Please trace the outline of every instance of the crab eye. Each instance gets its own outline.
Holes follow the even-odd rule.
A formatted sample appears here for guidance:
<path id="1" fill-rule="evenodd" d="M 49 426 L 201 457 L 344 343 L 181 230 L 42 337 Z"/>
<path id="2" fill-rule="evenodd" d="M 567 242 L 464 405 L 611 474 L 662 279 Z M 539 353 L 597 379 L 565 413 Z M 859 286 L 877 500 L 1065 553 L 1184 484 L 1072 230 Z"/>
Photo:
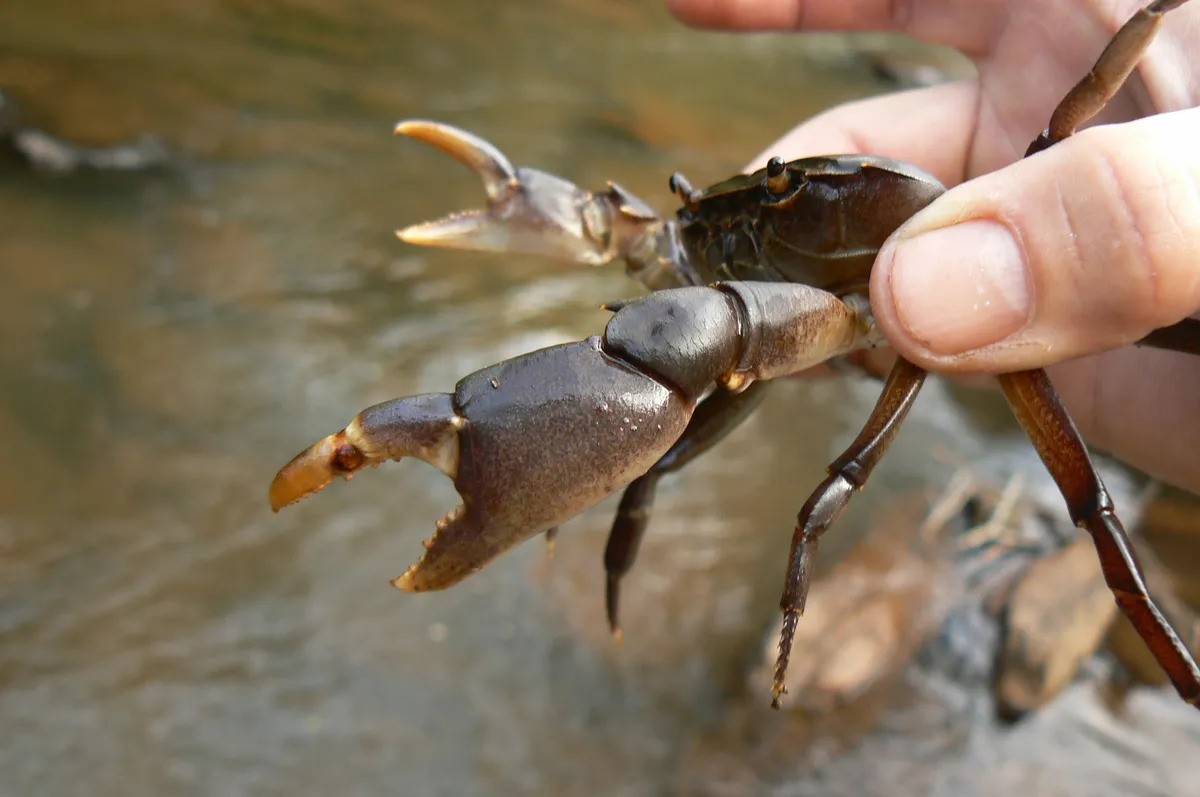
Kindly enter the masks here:
<path id="1" fill-rule="evenodd" d="M 669 179 L 669 188 L 684 204 L 689 210 L 695 210 L 697 203 L 697 192 L 682 173 L 676 171 Z"/>
<path id="2" fill-rule="evenodd" d="M 766 178 L 763 183 L 766 190 L 773 194 L 782 194 L 789 188 L 790 180 L 786 164 L 780 156 L 770 158 L 766 166 Z"/>

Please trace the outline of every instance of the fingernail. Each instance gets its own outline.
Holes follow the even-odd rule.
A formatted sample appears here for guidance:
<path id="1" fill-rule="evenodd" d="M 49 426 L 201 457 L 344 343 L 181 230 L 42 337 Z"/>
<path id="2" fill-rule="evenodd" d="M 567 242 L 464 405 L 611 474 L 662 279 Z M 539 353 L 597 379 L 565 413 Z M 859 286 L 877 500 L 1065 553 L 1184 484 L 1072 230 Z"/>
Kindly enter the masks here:
<path id="1" fill-rule="evenodd" d="M 891 265 L 890 284 L 898 319 L 910 335 L 936 355 L 956 355 L 1001 341 L 1020 330 L 1029 319 L 1032 302 L 1024 253 L 1007 227 L 993 221 L 975 220 L 919 234 L 897 242 Z"/>

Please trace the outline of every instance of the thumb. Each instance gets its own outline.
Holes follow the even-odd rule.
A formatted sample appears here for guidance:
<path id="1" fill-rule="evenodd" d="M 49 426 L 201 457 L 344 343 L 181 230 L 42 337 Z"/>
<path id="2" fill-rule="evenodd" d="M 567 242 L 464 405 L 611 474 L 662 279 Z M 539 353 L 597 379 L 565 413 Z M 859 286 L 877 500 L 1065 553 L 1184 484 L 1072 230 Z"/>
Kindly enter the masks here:
<path id="1" fill-rule="evenodd" d="M 1200 108 L 1118 125 L 1089 129 L 1035 156 L 953 188 L 903 225 L 882 248 L 871 277 L 871 300 L 881 329 L 897 351 L 918 364 L 938 370 L 999 372 L 1031 368 L 1125 345 L 1200 310 L 1200 148 Z"/>

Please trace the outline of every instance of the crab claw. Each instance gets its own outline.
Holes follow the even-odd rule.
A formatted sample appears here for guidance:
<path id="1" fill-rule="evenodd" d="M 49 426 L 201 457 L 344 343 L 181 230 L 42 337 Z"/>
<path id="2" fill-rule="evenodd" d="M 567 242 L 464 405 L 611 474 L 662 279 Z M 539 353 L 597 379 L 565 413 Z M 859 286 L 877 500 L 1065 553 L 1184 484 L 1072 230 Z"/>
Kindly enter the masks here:
<path id="1" fill-rule="evenodd" d="M 733 282 L 656 292 L 623 305 L 608 322 L 603 337 L 550 347 L 492 365 L 460 380 L 453 394 L 431 394 L 389 401 L 363 411 L 345 429 L 316 443 L 281 470 L 270 487 L 271 504 L 276 509 L 326 487 L 336 474 L 349 475 L 367 465 L 412 455 L 430 462 L 452 478 L 463 503 L 439 521 L 423 558 L 392 583 L 413 592 L 450 587 L 518 543 L 563 523 L 649 471 L 683 434 L 699 401 L 716 383 L 737 391 L 754 381 L 790 374 L 871 343 L 870 330 L 858 310 L 832 294 L 800 284 Z"/>
<path id="2" fill-rule="evenodd" d="M 516 168 L 494 145 L 472 134 L 448 125 L 422 119 L 398 122 L 394 132 L 429 143 L 465 165 L 481 177 L 487 198 L 487 209 L 456 212 L 438 220 L 417 224 L 396 232 L 406 242 L 421 245 L 544 256 L 584 265 L 602 265 L 621 258 L 639 261 L 630 268 L 638 269 L 642 258 L 656 257 L 657 248 L 663 244 L 663 223 L 646 203 L 611 182 L 603 193 L 589 192 L 564 179 L 532 168 Z"/>
<path id="3" fill-rule="evenodd" d="M 422 558 L 392 583 L 407 591 L 439 590 L 455 584 L 509 548 L 576 515 L 648 470 L 680 435 L 691 413 L 690 403 L 656 381 L 602 352 L 598 338 L 585 341 L 548 348 L 491 366 L 461 380 L 453 395 L 433 394 L 392 400 L 363 411 L 342 431 L 324 438 L 296 457 L 277 474 L 270 488 L 270 503 L 275 510 L 326 487 L 336 475 L 348 476 L 365 466 L 411 455 L 431 463 L 452 478 L 463 503 L 440 520 Z"/>
<path id="4" fill-rule="evenodd" d="M 269 501 L 274 512 L 323 489 L 339 474 L 347 479 L 363 467 L 408 456 L 423 459 L 453 478 L 458 469 L 459 451 L 457 432 L 465 421 L 455 413 L 450 394 L 423 394 L 382 403 L 363 411 L 343 430 L 324 438 L 296 456 L 277 473 L 269 488 Z"/>

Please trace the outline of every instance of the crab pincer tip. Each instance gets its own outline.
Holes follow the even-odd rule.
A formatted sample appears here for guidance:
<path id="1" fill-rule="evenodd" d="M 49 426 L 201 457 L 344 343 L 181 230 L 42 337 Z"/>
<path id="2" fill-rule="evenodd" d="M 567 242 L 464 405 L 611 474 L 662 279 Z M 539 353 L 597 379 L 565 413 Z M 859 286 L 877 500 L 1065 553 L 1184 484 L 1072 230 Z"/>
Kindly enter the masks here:
<path id="1" fill-rule="evenodd" d="M 389 581 L 392 586 L 402 591 L 409 592 L 415 591 L 411 583 L 411 579 L 407 572 Z"/>
<path id="2" fill-rule="evenodd" d="M 269 487 L 269 500 L 272 510 L 276 512 L 286 506 L 321 490 L 332 482 L 334 475 L 348 476 L 362 466 L 365 461 L 362 452 L 346 441 L 344 431 L 324 438 L 296 456 L 276 474 Z"/>
<path id="3" fill-rule="evenodd" d="M 407 135 L 414 131 L 423 127 L 424 123 L 418 120 L 400 120 L 394 125 L 393 132 L 394 135 Z"/>

